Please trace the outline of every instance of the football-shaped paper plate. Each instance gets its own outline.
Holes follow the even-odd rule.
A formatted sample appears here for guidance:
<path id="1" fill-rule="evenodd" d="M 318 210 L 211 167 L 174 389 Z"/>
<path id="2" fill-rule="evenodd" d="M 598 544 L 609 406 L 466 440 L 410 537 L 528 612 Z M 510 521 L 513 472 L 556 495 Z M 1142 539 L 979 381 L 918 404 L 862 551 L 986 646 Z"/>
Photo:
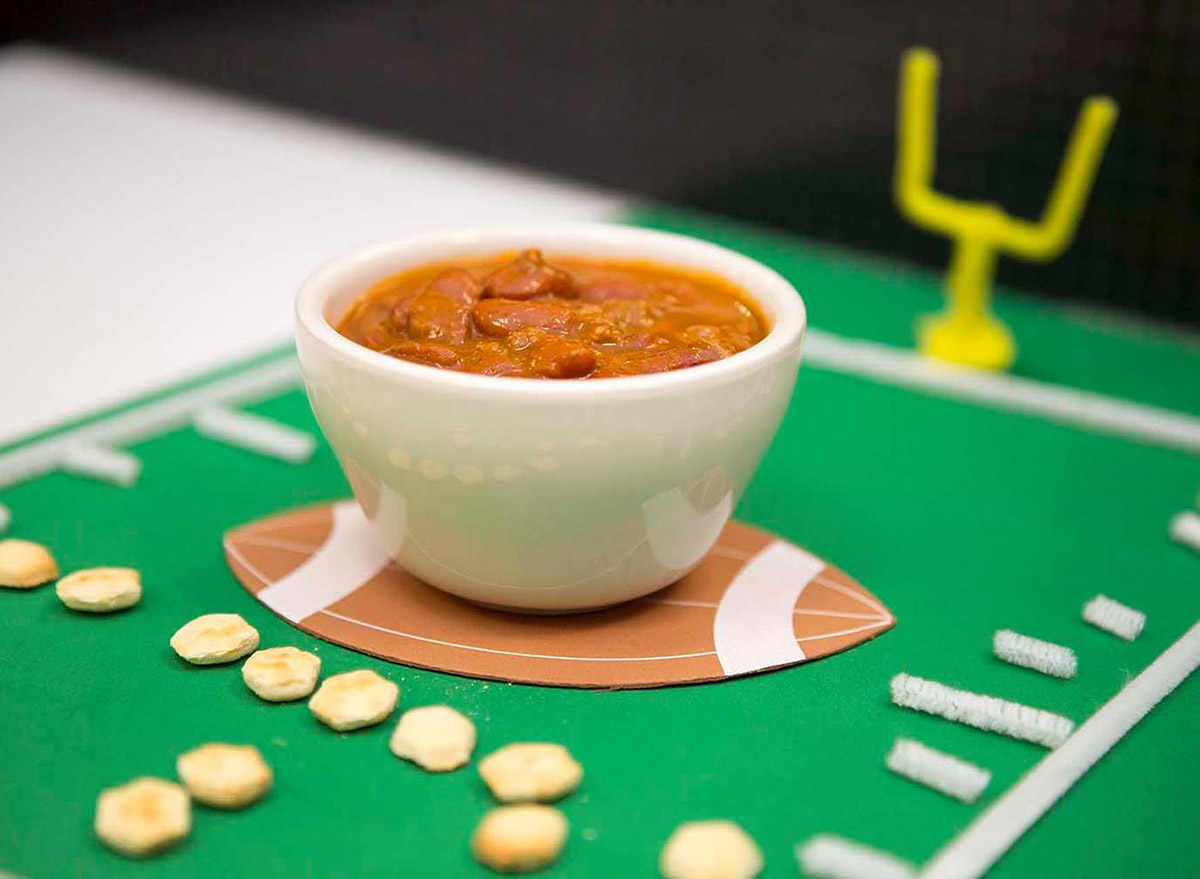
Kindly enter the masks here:
<path id="1" fill-rule="evenodd" d="M 241 583 L 265 605 L 301 629 L 327 641 L 404 664 L 480 678 L 558 686 L 606 688 L 647 687 L 718 680 L 799 663 L 848 649 L 893 627 L 895 618 L 874 596 L 840 570 L 791 543 L 748 525 L 730 522 L 701 566 L 677 583 L 650 596 L 606 610 L 570 615 L 530 616 L 481 608 L 432 588 L 396 567 L 376 545 L 370 527 L 354 502 L 344 502 L 294 511 L 246 525 L 225 534 L 226 559 Z"/>

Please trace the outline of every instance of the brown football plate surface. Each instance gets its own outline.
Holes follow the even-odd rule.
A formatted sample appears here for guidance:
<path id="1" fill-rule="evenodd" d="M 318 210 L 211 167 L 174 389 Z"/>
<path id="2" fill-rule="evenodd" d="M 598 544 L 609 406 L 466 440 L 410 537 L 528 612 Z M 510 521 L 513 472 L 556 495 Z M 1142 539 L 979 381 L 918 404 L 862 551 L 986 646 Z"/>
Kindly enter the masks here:
<path id="1" fill-rule="evenodd" d="M 771 534 L 743 523 L 730 522 L 700 566 L 677 583 L 648 597 L 606 610 L 559 616 L 524 615 L 483 608 L 431 588 L 386 560 L 370 539 L 368 525 L 352 501 L 291 511 L 228 531 L 224 543 L 227 561 L 244 587 L 287 621 L 322 639 L 403 664 L 479 678 L 568 687 L 601 688 L 650 687 L 717 680 L 798 663 L 845 650 L 889 630 L 896 621 L 882 603 L 840 569 Z"/>

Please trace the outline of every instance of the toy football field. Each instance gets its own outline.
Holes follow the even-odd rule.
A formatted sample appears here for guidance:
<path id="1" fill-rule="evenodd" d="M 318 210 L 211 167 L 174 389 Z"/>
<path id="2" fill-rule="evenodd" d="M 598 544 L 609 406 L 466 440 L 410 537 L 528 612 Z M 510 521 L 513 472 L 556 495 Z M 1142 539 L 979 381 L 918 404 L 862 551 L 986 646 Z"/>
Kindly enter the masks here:
<path id="1" fill-rule="evenodd" d="M 324 674 L 371 667 L 401 686 L 401 708 L 445 702 L 474 718 L 481 755 L 511 741 L 562 741 L 585 767 L 583 787 L 561 805 L 572 826 L 564 858 L 542 875 L 576 877 L 652 876 L 663 841 L 680 821 L 721 816 L 739 822 L 764 850 L 766 877 L 797 876 L 794 847 L 817 833 L 833 833 L 923 864 L 1049 753 L 1044 748 L 896 708 L 890 703 L 888 681 L 900 671 L 1043 708 L 1082 723 L 1200 619 L 1200 556 L 1167 540 L 1168 519 L 1194 504 L 1200 480 L 1196 453 L 848 373 L 817 357 L 803 367 L 789 414 L 735 515 L 830 559 L 888 605 L 897 627 L 844 653 L 770 673 L 707 684 L 646 690 L 577 690 L 489 682 L 391 664 L 312 638 L 273 615 L 237 583 L 222 554 L 227 529 L 296 507 L 349 497 L 349 487 L 323 441 L 307 464 L 292 465 L 203 438 L 188 426 L 168 427 L 124 448 L 142 461 L 141 477 L 130 489 L 55 471 L 0 488 L 0 501 L 13 514 L 9 534 L 52 546 L 62 569 L 124 564 L 141 570 L 146 596 L 133 610 L 95 619 L 65 610 L 50 588 L 0 594 L 0 867 L 18 876 L 486 876 L 467 851 L 467 836 L 492 801 L 472 767 L 437 777 L 394 758 L 386 749 L 393 722 L 349 734 L 333 734 L 300 703 L 271 705 L 258 701 L 240 680 L 239 666 L 190 667 L 166 643 L 177 627 L 202 612 L 239 612 L 261 632 L 263 646 L 292 644 L 320 655 Z M 996 877 L 1200 876 L 1200 839 L 1194 827 L 1200 778 L 1200 679 L 1193 675 L 1146 716 L 987 874 Z M 996 306 L 1021 343 L 1020 376 L 1200 417 L 1200 348 L 1192 341 L 1062 310 L 1009 293 Z M 912 319 L 941 303 L 937 277 L 753 229 L 662 209 L 628 209 L 612 219 L 672 229 L 732 246 L 780 270 L 804 294 L 814 329 L 898 348 L 910 346 Z M 275 770 L 276 787 L 264 802 L 239 814 L 195 808 L 193 834 L 183 846 L 143 864 L 107 852 L 90 829 L 98 791 L 142 774 L 173 778 L 176 755 L 206 740 L 256 744 Z M 283 347 L 172 390 L 87 419 L 95 425 L 237 376 L 275 375 L 247 411 L 319 434 Z M 967 806 L 888 772 L 883 762 L 897 736 L 908 736 L 990 769 L 994 779 L 979 802 Z M 1001 627 L 1069 646 L 1079 655 L 1079 676 L 1067 682 L 1001 663 L 991 656 L 991 637 Z M 1080 606 L 1100 592 L 1147 614 L 1141 637 L 1128 643 L 1083 623 Z M 0 448 L 0 468 L 73 426 L 65 425 Z"/>
<path id="2" fill-rule="evenodd" d="M 0 596 L 5 754 L 0 809 L 6 817 L 2 865 L 22 875 L 118 875 L 147 870 L 105 852 L 89 831 L 97 791 L 138 774 L 172 775 L 175 755 L 206 739 L 256 743 L 276 769 L 277 788 L 262 805 L 240 814 L 197 810 L 192 841 L 153 863 L 154 875 L 202 875 L 221 864 L 236 874 L 319 875 L 397 871 L 413 875 L 474 875 L 465 839 L 490 800 L 473 770 L 431 777 L 387 753 L 388 725 L 340 736 L 319 725 L 302 704 L 265 705 L 244 688 L 236 667 L 186 667 L 166 645 L 176 626 L 205 611 L 240 612 L 260 630 L 264 644 L 293 644 L 319 653 L 328 673 L 370 666 L 402 685 L 402 706 L 449 702 L 479 724 L 481 753 L 513 740 L 546 739 L 567 743 L 587 769 L 583 789 L 563 805 L 573 827 L 569 849 L 551 876 L 651 875 L 661 843 L 680 820 L 721 815 L 739 821 L 763 847 L 769 876 L 795 875 L 794 844 L 829 831 L 923 862 L 1041 758 L 1044 749 L 891 707 L 887 681 L 900 670 L 1045 708 L 1082 722 L 1200 616 L 1200 559 L 1166 539 L 1166 520 L 1193 500 L 1200 468 L 1190 455 L 805 366 L 789 415 L 737 515 L 825 553 L 886 601 L 899 619 L 896 629 L 849 652 L 787 670 L 713 684 L 645 691 L 596 692 L 489 683 L 384 663 L 303 635 L 260 606 L 235 582 L 221 555 L 222 532 L 257 517 L 349 493 L 326 447 L 296 467 L 174 429 L 131 447 L 145 469 L 131 490 L 57 473 L 10 487 L 2 497 L 15 516 L 12 533 L 51 544 L 65 569 L 102 564 L 132 565 L 142 570 L 147 594 L 139 608 L 108 618 L 85 618 L 63 609 L 50 589 Z M 1129 734 L 993 871 L 994 876 L 1190 875 L 1200 864 L 1200 847 L 1191 827 L 1200 770 L 1196 742 L 1200 682 L 1190 679 Z M 1200 374 L 1200 352 L 1161 339 L 1040 314 L 1014 297 L 1003 309 L 1019 333 L 1036 322 L 1046 350 L 1025 350 L 1037 376 L 1195 413 L 1199 399 L 1169 396 L 1182 385 L 1161 377 Z M 635 218 L 715 238 L 770 262 L 807 294 L 815 324 L 856 336 L 903 342 L 904 321 L 854 307 L 884 283 L 897 316 L 936 303 L 936 284 L 745 230 L 675 221 L 663 212 Z M 968 807 L 888 773 L 882 762 L 897 735 L 909 735 L 994 771 L 983 801 Z M 1003 626 L 1074 647 L 1080 657 L 1079 677 L 1062 682 L 1000 663 L 989 655 L 991 634 Z M 1082 623 L 1080 606 L 1100 591 L 1147 613 L 1142 637 L 1129 644 Z M 298 388 L 275 393 L 251 411 L 316 432 L 306 398 Z"/>

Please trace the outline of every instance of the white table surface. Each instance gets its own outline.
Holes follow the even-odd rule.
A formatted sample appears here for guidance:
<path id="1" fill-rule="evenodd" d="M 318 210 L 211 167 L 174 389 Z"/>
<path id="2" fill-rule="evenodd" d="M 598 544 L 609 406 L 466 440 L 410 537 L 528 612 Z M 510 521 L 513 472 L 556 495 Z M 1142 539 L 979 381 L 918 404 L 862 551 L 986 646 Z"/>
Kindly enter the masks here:
<path id="1" fill-rule="evenodd" d="M 439 226 L 544 219 L 601 219 L 614 215 L 622 200 L 586 189 L 405 142 L 382 138 L 173 85 L 37 48 L 17 47 L 0 56 L 0 444 L 285 342 L 291 335 L 291 298 L 299 282 L 319 263 L 357 245 Z"/>

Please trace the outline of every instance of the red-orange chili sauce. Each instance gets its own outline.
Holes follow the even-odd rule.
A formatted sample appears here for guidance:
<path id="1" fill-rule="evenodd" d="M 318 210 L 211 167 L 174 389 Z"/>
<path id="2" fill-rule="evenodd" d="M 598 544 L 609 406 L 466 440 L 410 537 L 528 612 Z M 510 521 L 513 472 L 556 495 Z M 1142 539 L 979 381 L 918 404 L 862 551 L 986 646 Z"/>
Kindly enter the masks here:
<path id="1" fill-rule="evenodd" d="M 740 289 L 714 275 L 640 262 L 624 262 L 560 256 L 548 261 L 535 249 L 519 253 L 425 265 L 387 278 L 374 285 L 349 308 L 337 329 L 342 335 L 378 352 L 429 366 L 488 375 L 546 378 L 595 378 L 663 372 L 715 361 L 742 351 L 761 340 L 770 328 L 756 306 Z"/>

